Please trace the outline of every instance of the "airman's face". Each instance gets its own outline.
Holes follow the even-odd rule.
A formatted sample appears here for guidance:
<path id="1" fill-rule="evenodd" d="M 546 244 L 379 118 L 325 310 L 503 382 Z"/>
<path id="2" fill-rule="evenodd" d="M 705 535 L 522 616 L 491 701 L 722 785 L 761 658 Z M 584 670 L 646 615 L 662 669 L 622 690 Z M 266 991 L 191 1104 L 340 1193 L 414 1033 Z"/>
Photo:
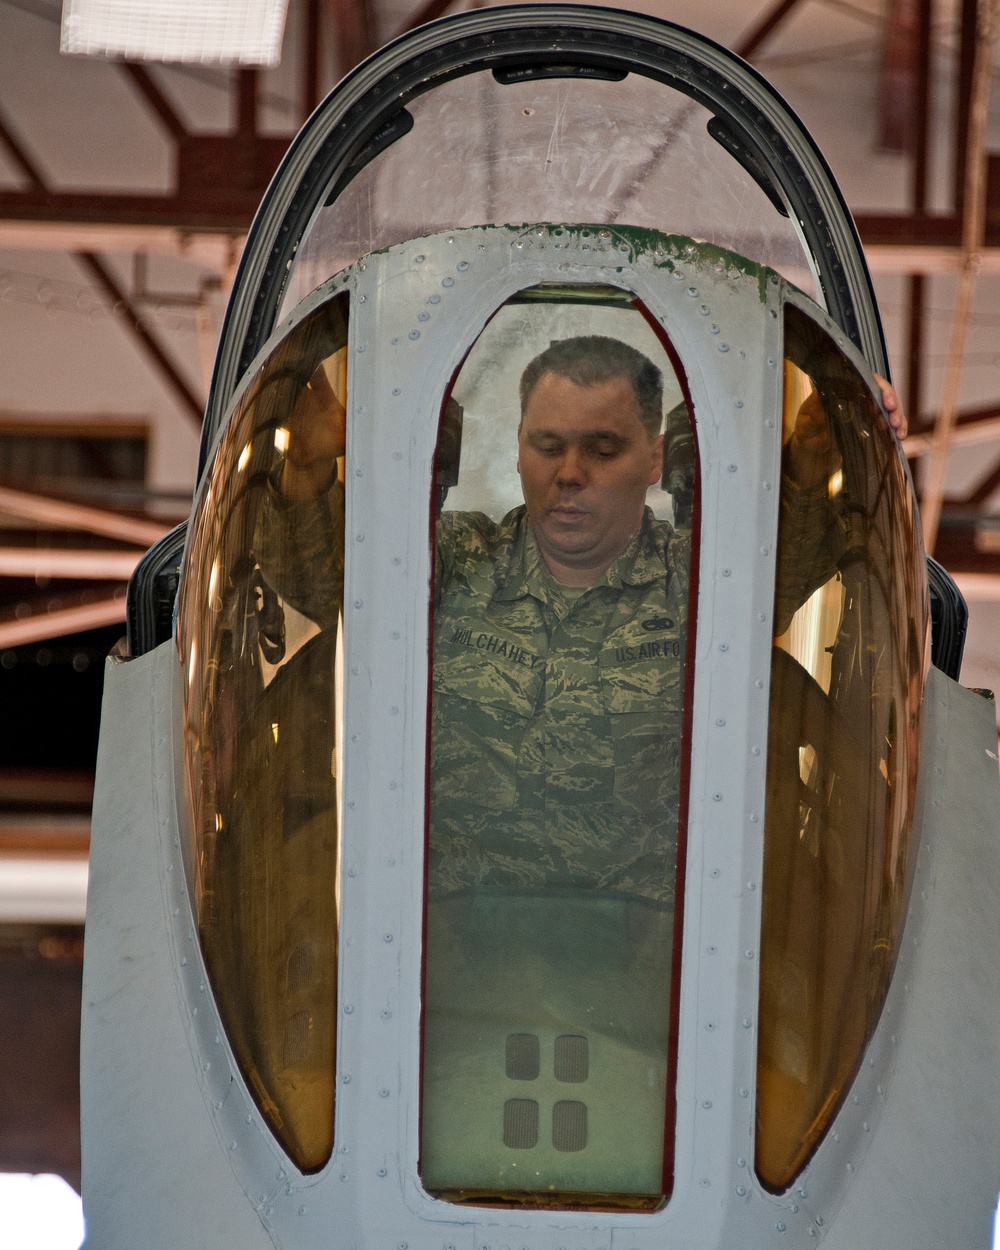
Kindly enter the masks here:
<path id="1" fill-rule="evenodd" d="M 528 400 L 518 434 L 518 467 L 528 516 L 544 559 L 556 579 L 568 585 L 591 585 L 625 549 L 641 526 L 647 488 L 659 480 L 662 469 L 662 435 L 652 439 L 642 423 L 638 401 L 630 381 L 621 377 L 584 387 L 557 373 L 547 372 L 540 378 Z"/>

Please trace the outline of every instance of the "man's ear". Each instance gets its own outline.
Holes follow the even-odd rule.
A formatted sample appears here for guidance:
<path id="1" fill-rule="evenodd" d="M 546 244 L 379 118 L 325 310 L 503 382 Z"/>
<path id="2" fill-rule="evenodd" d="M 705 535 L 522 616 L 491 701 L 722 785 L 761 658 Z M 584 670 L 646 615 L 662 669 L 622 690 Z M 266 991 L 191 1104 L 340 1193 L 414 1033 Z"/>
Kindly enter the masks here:
<path id="1" fill-rule="evenodd" d="M 651 465 L 648 486 L 656 485 L 661 481 L 663 474 L 663 458 L 664 436 L 661 432 L 651 444 Z"/>

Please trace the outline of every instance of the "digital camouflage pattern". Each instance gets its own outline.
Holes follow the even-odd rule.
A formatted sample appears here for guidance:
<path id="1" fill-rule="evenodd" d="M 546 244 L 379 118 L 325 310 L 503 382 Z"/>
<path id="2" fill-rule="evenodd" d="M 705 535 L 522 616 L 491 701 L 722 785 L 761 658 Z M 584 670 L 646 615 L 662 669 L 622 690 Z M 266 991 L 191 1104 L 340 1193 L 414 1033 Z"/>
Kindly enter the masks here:
<path id="1" fill-rule="evenodd" d="M 433 681 L 430 889 L 436 898 L 471 888 L 600 889 L 668 905 L 674 896 L 683 707 L 690 540 L 646 512 L 642 531 L 595 585 L 578 594 L 557 584 L 545 568 L 522 506 L 497 523 L 481 513 L 444 513 L 439 522 Z"/>

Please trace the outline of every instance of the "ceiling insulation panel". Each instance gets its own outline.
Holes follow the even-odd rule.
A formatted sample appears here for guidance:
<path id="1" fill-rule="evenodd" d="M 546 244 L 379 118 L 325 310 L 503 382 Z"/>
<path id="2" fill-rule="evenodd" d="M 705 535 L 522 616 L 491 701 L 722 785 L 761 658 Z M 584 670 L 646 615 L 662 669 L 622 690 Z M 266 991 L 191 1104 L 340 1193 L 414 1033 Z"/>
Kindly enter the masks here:
<path id="1" fill-rule="evenodd" d="M 160 62 L 229 63 L 270 66 L 279 63 L 287 0 L 64 0 L 61 34 L 61 52 L 69 54 Z"/>

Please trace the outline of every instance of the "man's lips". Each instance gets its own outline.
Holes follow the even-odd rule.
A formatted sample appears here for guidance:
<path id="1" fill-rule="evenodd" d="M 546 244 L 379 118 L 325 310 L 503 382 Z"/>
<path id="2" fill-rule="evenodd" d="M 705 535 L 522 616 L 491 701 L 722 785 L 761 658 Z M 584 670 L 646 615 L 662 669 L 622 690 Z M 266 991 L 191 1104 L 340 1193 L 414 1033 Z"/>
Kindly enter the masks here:
<path id="1" fill-rule="evenodd" d="M 588 511 L 577 506 L 568 504 L 557 505 L 549 510 L 549 514 L 553 519 L 570 523 L 579 521 L 589 516 Z"/>

